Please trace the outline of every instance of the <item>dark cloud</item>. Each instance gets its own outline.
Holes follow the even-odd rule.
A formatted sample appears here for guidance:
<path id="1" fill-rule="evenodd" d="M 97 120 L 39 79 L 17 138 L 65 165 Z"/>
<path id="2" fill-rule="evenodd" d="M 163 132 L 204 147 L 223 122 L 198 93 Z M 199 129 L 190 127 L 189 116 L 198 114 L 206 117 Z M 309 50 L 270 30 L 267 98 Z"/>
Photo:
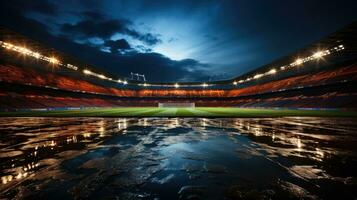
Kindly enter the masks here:
<path id="1" fill-rule="evenodd" d="M 98 37 L 104 39 L 108 39 L 116 33 L 125 33 L 129 32 L 127 27 L 129 22 L 125 20 L 116 20 L 113 19 L 111 20 L 96 21 L 92 20 L 84 20 L 79 22 L 75 24 L 72 24 L 66 23 L 62 25 L 61 30 L 64 35 L 68 35 L 69 37 L 73 37 L 73 36 L 81 38 L 94 37 Z"/>
<path id="2" fill-rule="evenodd" d="M 144 46 L 142 45 L 136 45 L 135 48 L 138 52 L 143 52 L 147 53 L 152 52 L 152 49 Z"/>
<path id="3" fill-rule="evenodd" d="M 158 44 L 162 42 L 159 34 L 147 33 L 143 33 L 135 30 L 131 21 L 126 19 L 111 19 L 103 13 L 94 10 L 90 10 L 75 14 L 84 18 L 83 20 L 73 24 L 68 23 L 62 24 L 61 29 L 62 34 L 71 37 L 75 37 L 79 39 L 85 39 L 89 37 L 97 37 L 107 41 L 112 36 L 118 33 L 126 35 L 143 42 L 147 45 L 152 46 Z"/>
<path id="4" fill-rule="evenodd" d="M 48 1 L 44 0 L 30 0 L 32 1 L 26 0 L 14 0 L 10 1 L 2 1 L 2 11 L 6 9 L 7 10 L 19 12 L 23 14 L 29 12 L 36 12 L 41 14 L 50 15 L 56 15 L 58 14 L 58 10 L 56 5 Z"/>
<path id="5" fill-rule="evenodd" d="M 106 17 L 106 15 L 98 11 L 92 10 L 86 10 L 88 11 L 81 12 L 79 15 L 85 18 L 93 20 L 104 20 Z"/>
<path id="6" fill-rule="evenodd" d="M 62 35 L 56 36 L 51 34 L 51 32 L 48 26 L 36 20 L 24 17 L 21 12 L 16 12 L 5 10 L 4 12 L 0 12 L 0 26 L 4 26 L 24 35 L 32 39 L 40 42 L 47 46 L 63 52 L 94 67 L 93 69 L 116 76 L 129 77 L 130 72 L 137 72 L 145 74 L 148 80 L 153 81 L 164 81 L 183 80 L 198 81 L 202 79 L 206 80 L 206 78 L 203 71 L 197 70 L 192 71 L 191 69 L 195 68 L 199 69 L 206 66 L 194 60 L 175 61 L 161 54 L 149 52 L 151 49 L 141 46 L 141 48 L 146 51 L 143 53 L 136 51 L 130 51 L 130 53 L 122 54 L 107 53 L 99 50 L 100 47 L 97 45 L 81 44 L 73 42 L 70 37 Z M 107 41 L 102 45 L 118 50 L 123 50 L 132 48 L 126 40 L 121 39 L 114 41 Z M 90 34 L 92 30 L 86 32 Z M 106 35 L 110 35 L 108 30 Z"/>
<path id="7" fill-rule="evenodd" d="M 150 33 L 145 34 L 141 35 L 137 38 L 142 41 L 143 41 L 149 45 L 154 45 L 158 44 L 162 42 L 160 38 L 159 39 L 160 35 L 158 34 L 156 34 L 154 35 Z"/>
<path id="8" fill-rule="evenodd" d="M 123 50 L 128 50 L 132 49 L 128 42 L 124 39 L 120 39 L 118 40 L 107 40 L 104 44 L 104 46 L 109 47 L 111 52 L 114 53 L 116 53 Z"/>

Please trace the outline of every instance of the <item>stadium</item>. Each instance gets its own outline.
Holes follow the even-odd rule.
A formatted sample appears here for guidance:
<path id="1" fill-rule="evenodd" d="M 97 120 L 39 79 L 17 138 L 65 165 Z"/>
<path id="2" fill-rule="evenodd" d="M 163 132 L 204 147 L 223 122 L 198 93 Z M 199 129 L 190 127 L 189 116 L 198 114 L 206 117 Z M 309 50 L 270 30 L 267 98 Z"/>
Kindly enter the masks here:
<path id="1" fill-rule="evenodd" d="M 269 116 L 269 111 L 278 115 L 294 115 L 294 112 L 275 111 L 270 109 L 329 110 L 356 110 L 356 48 L 355 39 L 357 23 L 354 23 L 300 50 L 250 72 L 230 80 L 207 82 L 150 82 L 134 80 L 128 80 L 122 77 L 114 77 L 99 71 L 95 71 L 71 57 L 7 29 L 1 27 L 1 52 L 2 56 L 1 73 L 1 111 L 20 111 L 25 115 L 72 115 L 76 113 L 83 116 L 127 116 L 131 115 L 144 116 L 233 116 L 245 115 L 237 110 L 227 109 L 220 107 L 234 107 L 245 108 L 248 115 L 250 111 L 254 113 L 256 108 L 264 108 L 266 112 L 262 111 L 262 116 Z M 298 111 L 296 115 L 317 115 L 309 111 Z M 1 115 L 11 115 L 14 113 L 6 112 Z M 42 110 L 51 110 L 51 112 L 39 112 Z M 321 114 L 330 114 L 321 110 Z M 355 114 L 346 112 L 347 116 Z M 165 109 L 171 107 L 180 109 Z M 125 107 L 132 107 L 128 111 Z M 96 114 L 96 108 L 100 108 Z M 73 110 L 68 112 L 64 110 Z"/>
<path id="2" fill-rule="evenodd" d="M 357 199 L 357 24 L 356 3 L 342 0 L 338 2 L 316 1 L 216 1 L 147 1 L 143 0 L 123 1 L 61 1 L 41 0 L 31 1 L 0 1 L 0 199 L 59 199 L 187 200 L 320 199 Z"/>

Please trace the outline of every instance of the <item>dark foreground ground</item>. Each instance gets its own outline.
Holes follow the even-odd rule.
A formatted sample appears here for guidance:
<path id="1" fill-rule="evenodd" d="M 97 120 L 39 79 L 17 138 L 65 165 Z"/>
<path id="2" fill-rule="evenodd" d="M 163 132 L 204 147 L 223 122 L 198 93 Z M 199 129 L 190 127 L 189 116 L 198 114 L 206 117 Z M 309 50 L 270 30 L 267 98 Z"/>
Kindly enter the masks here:
<path id="1" fill-rule="evenodd" d="M 252 108 L 219 107 L 207 107 L 185 108 L 169 108 L 147 107 L 119 107 L 115 108 L 90 108 L 74 110 L 63 110 L 41 111 L 28 111 L 6 112 L 0 112 L 0 116 L 11 117 L 211 117 L 272 117 L 295 116 L 326 117 L 357 117 L 357 111 L 337 110 L 309 110 L 287 109 L 274 109 Z"/>
<path id="2" fill-rule="evenodd" d="M 357 199 L 357 118 L 332 118 L 286 117 L 284 118 L 221 118 L 217 119 L 197 118 L 0 118 L 0 175 L 1 179 L 0 199 L 178 199 Z"/>

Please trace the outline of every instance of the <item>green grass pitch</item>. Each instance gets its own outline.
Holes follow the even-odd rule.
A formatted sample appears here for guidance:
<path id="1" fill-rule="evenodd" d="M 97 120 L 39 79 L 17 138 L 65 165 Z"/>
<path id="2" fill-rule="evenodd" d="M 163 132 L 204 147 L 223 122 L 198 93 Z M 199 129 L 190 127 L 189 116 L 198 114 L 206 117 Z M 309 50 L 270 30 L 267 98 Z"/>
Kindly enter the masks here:
<path id="1" fill-rule="evenodd" d="M 29 111 L 7 112 L 0 112 L 0 117 L 281 117 L 288 116 L 332 117 L 357 117 L 357 111 L 329 110 L 304 110 L 282 109 L 269 109 L 249 108 L 215 107 L 178 108 L 169 108 L 147 107 L 119 107 L 117 108 L 92 108 L 76 110 L 48 111 Z"/>

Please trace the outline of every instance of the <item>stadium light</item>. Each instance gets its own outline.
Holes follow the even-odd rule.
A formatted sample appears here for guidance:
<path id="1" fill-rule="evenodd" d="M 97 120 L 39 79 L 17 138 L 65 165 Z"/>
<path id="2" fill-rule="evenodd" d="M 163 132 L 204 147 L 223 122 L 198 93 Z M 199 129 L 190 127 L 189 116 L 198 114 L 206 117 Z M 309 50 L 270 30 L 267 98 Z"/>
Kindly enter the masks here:
<path id="1" fill-rule="evenodd" d="M 122 83 L 122 80 L 120 79 L 117 80 L 118 83 Z"/>
<path id="2" fill-rule="evenodd" d="M 303 60 L 299 58 L 294 62 L 298 65 L 301 65 L 303 62 Z"/>
<path id="3" fill-rule="evenodd" d="M 33 56 L 38 59 L 42 56 L 37 52 L 34 52 L 33 55 Z"/>
<path id="4" fill-rule="evenodd" d="M 315 58 L 321 58 L 323 56 L 323 52 L 321 51 L 319 51 L 313 54 L 314 59 Z"/>
<path id="5" fill-rule="evenodd" d="M 145 87 L 147 87 L 147 84 L 145 83 L 142 85 Z"/>
<path id="6" fill-rule="evenodd" d="M 123 84 L 126 85 L 129 83 L 125 80 L 124 82 L 123 80 Z"/>
<path id="7" fill-rule="evenodd" d="M 238 84 L 236 80 L 235 82 L 234 80 L 233 85 L 237 85 Z"/>
<path id="8" fill-rule="evenodd" d="M 27 54 L 31 51 L 30 50 L 24 47 L 18 47 L 20 53 Z"/>
<path id="9" fill-rule="evenodd" d="M 107 77 L 102 74 L 98 75 L 98 77 L 102 79 L 106 79 Z"/>
<path id="10" fill-rule="evenodd" d="M 267 73 L 270 74 L 274 74 L 278 71 L 276 69 L 272 69 Z"/>
<path id="11" fill-rule="evenodd" d="M 203 82 L 202 87 L 207 87 L 208 86 L 205 82 L 204 84 Z"/>
<path id="12" fill-rule="evenodd" d="M 179 88 L 180 87 L 178 83 L 177 82 L 174 86 L 176 87 L 174 88 Z"/>
<path id="13" fill-rule="evenodd" d="M 252 78 L 257 79 L 258 79 L 262 77 L 264 75 L 262 74 L 257 74 Z"/>
<path id="14" fill-rule="evenodd" d="M 52 57 L 50 57 L 49 60 L 49 62 L 54 64 L 58 64 L 59 62 L 56 58 Z"/>
<path id="15" fill-rule="evenodd" d="M 86 69 L 82 71 L 84 72 L 82 73 L 87 74 L 92 74 L 92 72 Z"/>

